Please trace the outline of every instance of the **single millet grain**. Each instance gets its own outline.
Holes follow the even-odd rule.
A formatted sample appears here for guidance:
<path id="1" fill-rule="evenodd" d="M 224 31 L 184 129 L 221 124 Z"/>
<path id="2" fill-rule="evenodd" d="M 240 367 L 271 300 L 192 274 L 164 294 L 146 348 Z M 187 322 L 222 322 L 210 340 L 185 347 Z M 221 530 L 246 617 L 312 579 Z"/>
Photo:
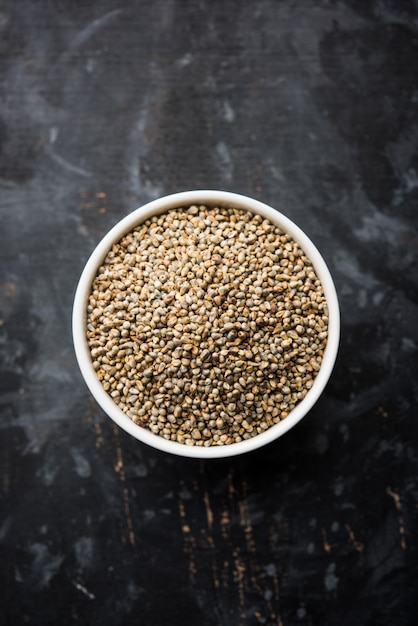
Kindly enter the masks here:
<path id="1" fill-rule="evenodd" d="M 189 445 L 206 446 L 231 444 L 253 437 L 284 419 L 309 390 L 320 368 L 328 334 L 328 310 L 322 286 L 310 261 L 293 238 L 262 217 L 242 209 L 200 206 L 168 210 L 138 226 L 113 245 L 94 279 L 87 309 L 87 337 L 94 368 L 103 386 L 123 412 L 139 425 L 164 438 Z"/>

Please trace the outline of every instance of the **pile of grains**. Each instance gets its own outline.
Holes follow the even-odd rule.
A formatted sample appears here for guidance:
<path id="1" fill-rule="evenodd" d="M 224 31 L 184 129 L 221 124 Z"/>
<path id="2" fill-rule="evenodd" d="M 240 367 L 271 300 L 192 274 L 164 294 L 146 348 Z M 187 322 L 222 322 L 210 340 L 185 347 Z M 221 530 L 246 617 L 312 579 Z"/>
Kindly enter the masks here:
<path id="1" fill-rule="evenodd" d="M 139 425 L 162 437 L 188 445 L 207 446 L 231 444 L 253 437 L 284 419 L 309 390 L 320 368 L 328 333 L 328 310 L 322 287 L 310 261 L 296 242 L 267 219 L 242 209 L 201 206 L 174 209 L 146 221 L 127 234 L 110 249 L 93 282 L 87 310 L 87 337 L 94 368 L 103 386 L 123 412 Z"/>

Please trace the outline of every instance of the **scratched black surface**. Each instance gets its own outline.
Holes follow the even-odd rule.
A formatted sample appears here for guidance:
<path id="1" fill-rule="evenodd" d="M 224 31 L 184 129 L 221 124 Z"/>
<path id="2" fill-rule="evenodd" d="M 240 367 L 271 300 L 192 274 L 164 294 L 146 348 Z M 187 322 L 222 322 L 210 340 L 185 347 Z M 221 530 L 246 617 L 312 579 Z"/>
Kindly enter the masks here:
<path id="1" fill-rule="evenodd" d="M 0 624 L 199 625 L 203 626 L 272 625 L 415 625 L 418 584 L 417 259 L 418 147 L 418 2 L 387 0 L 288 0 L 112 2 L 3 0 L 0 9 Z M 254 196 L 282 210 L 312 237 L 327 260 L 337 286 L 342 312 L 341 348 L 334 373 L 324 395 L 304 421 L 274 445 L 239 459 L 204 463 L 171 457 L 141 445 L 117 429 L 92 401 L 75 363 L 70 332 L 71 301 L 82 266 L 102 234 L 127 212 L 160 195 L 191 188 L 221 188 Z"/>

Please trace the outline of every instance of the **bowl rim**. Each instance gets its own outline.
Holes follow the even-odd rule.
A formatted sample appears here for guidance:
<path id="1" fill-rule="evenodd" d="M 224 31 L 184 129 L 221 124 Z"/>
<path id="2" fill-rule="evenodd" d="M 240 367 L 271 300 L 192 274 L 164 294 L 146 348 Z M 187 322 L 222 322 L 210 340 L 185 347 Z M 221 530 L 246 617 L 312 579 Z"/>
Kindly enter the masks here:
<path id="1" fill-rule="evenodd" d="M 258 200 L 236 193 L 217 190 L 190 190 L 167 195 L 151 201 L 132 211 L 115 224 L 97 244 L 87 261 L 79 279 L 75 292 L 72 315 L 72 331 L 74 348 L 78 365 L 87 387 L 98 404 L 117 425 L 141 442 L 161 451 L 185 457 L 203 459 L 223 458 L 244 454 L 266 445 L 282 436 L 298 423 L 311 409 L 322 393 L 332 373 L 338 352 L 340 336 L 340 312 L 337 294 L 333 280 L 325 260 L 315 245 L 305 232 L 290 219 L 278 210 Z M 129 231 L 152 216 L 164 213 L 174 208 L 190 206 L 194 204 L 214 206 L 224 206 L 250 210 L 268 219 L 290 235 L 301 247 L 312 263 L 323 288 L 328 307 L 329 317 L 328 338 L 320 369 L 310 390 L 284 420 L 270 427 L 265 431 L 248 439 L 230 444 L 211 446 L 191 446 L 166 439 L 133 422 L 116 404 L 102 386 L 93 367 L 85 330 L 87 311 L 87 304 L 92 282 L 99 268 L 112 245 L 123 237 Z"/>

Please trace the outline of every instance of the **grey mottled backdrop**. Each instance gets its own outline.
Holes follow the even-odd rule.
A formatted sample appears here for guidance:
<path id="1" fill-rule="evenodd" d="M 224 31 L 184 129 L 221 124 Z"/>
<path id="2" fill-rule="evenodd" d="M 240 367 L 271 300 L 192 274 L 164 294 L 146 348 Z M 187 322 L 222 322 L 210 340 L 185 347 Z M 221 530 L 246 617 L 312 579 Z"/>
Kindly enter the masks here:
<path id="1" fill-rule="evenodd" d="M 198 0 L 133 1 L 3 0 L 0 13 L 0 624 L 200 625 L 403 626 L 416 623 L 415 599 L 418 588 L 417 258 L 418 152 L 418 2 L 389 0 Z M 336 368 L 326 392 L 307 418 L 277 443 L 239 460 L 205 463 L 172 458 L 137 443 L 112 425 L 90 398 L 74 359 L 70 329 L 72 299 L 81 268 L 101 236 L 125 213 L 160 195 L 192 188 L 220 188 L 251 195 L 278 208 L 307 231 L 325 256 L 336 282 L 342 311 L 342 342 Z"/>

